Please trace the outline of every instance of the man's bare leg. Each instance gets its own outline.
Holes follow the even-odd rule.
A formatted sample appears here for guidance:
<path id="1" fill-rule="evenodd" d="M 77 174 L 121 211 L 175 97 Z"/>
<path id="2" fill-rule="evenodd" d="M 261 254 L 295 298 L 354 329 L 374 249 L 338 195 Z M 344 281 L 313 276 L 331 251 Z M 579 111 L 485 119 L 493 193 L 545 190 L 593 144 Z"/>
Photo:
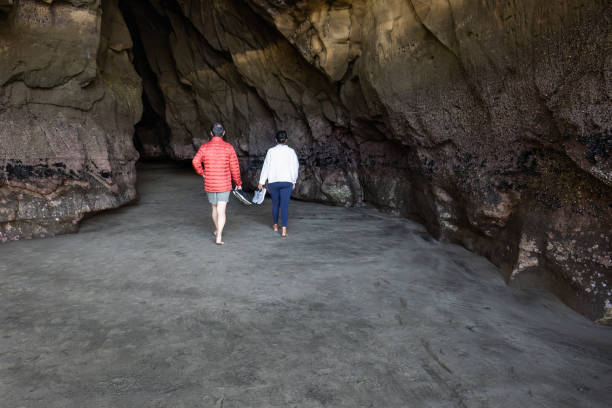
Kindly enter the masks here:
<path id="1" fill-rule="evenodd" d="M 224 243 L 222 240 L 222 235 L 226 220 L 226 210 L 227 202 L 218 201 L 216 210 L 217 216 L 216 229 L 217 227 L 216 242 L 219 245 L 223 245 Z"/>
<path id="2" fill-rule="evenodd" d="M 218 231 L 218 225 L 217 216 L 218 218 L 217 211 L 217 205 L 215 204 L 212 205 L 212 217 L 215 227 L 214 235 L 216 236 Z"/>

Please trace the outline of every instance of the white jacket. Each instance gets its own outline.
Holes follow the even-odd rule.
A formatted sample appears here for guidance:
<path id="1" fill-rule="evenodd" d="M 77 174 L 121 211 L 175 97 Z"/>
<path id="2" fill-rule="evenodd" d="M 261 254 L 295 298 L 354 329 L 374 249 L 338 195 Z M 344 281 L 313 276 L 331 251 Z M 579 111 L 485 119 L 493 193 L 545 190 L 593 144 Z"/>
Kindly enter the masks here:
<path id="1" fill-rule="evenodd" d="M 279 182 L 289 182 L 295 184 L 298 177 L 299 164 L 297 156 L 293 149 L 284 144 L 277 144 L 276 146 L 268 150 L 265 158 L 259 181 L 259 184 L 265 184 L 266 180 L 270 183 Z"/>

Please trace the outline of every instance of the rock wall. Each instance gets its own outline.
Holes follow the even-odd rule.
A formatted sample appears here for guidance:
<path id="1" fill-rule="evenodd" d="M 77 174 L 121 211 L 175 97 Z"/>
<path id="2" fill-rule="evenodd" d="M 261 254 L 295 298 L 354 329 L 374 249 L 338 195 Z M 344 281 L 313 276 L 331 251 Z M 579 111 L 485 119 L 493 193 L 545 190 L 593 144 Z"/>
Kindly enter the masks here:
<path id="1" fill-rule="evenodd" d="M 357 206 L 364 201 L 394 213 L 421 219 L 436 236 L 483 253 L 502 268 L 508 281 L 517 285 L 546 287 L 561 296 L 568 304 L 595 319 L 612 309 L 612 243 L 612 169 L 610 165 L 612 88 L 609 2 L 596 0 L 548 2 L 533 0 L 480 2 L 475 0 L 279 1 L 264 0 L 152 1 L 124 2 L 153 71 L 151 88 L 160 89 L 151 99 L 163 99 L 156 111 L 170 126 L 170 157 L 189 159 L 206 137 L 207 125 L 220 119 L 228 126 L 228 137 L 239 151 L 252 186 L 265 151 L 271 145 L 274 130 L 286 129 L 303 162 L 296 196 L 301 198 Z"/>
<path id="2" fill-rule="evenodd" d="M 141 116 L 141 81 L 128 57 L 132 42 L 115 0 L 105 0 L 102 5 L 97 0 L 50 1 L 17 0 L 3 3 L 0 16 L 0 241 L 46 236 L 76 230 L 78 222 L 85 214 L 119 206 L 135 199 L 135 165 L 138 155 L 133 146 L 133 126 Z"/>
<path id="3" fill-rule="evenodd" d="M 69 153 L 79 187 L 63 175 L 64 191 L 96 197 L 105 203 L 95 209 L 117 205 L 131 198 L 134 152 L 129 140 L 131 127 L 139 117 L 138 84 L 127 64 L 129 54 L 143 82 L 145 115 L 137 128 L 137 145 L 144 156 L 190 159 L 205 137 L 211 122 L 222 120 L 239 154 L 247 183 L 253 188 L 264 155 L 277 129 L 286 129 L 302 163 L 296 195 L 300 198 L 350 206 L 369 203 L 387 211 L 421 220 L 435 236 L 482 253 L 502 268 L 508 283 L 549 288 L 582 313 L 603 322 L 612 320 L 612 167 L 610 156 L 612 145 L 612 5 L 606 0 L 515 1 L 439 0 L 131 0 L 118 2 L 134 42 L 134 53 L 120 17 L 112 18 L 114 28 L 103 30 L 108 14 L 117 15 L 114 1 L 102 4 L 102 30 L 89 25 L 91 34 L 61 47 L 76 47 L 69 58 L 53 58 L 45 65 L 9 54 L 15 68 L 0 77 L 3 99 L 0 114 L 22 123 L 23 132 L 0 130 L 3 140 L 14 146 L 4 165 L 27 158 L 36 176 L 28 176 L 43 186 L 55 178 L 36 171 L 50 152 L 19 152 L 27 136 L 49 146 L 92 146 L 90 142 L 71 142 L 55 123 L 63 110 L 73 113 L 72 127 L 91 122 L 100 129 L 95 152 Z M 31 1 L 15 1 L 3 14 L 13 27 L 0 32 L 2 42 L 18 30 L 22 7 L 54 8 L 98 16 L 99 3 L 85 1 L 47 5 Z M 29 202 L 33 215 L 12 215 L 12 220 L 49 219 L 41 210 L 53 200 L 17 196 L 25 189 L 14 184 L 19 180 L 5 169 L 3 193 L 13 207 Z M 118 72 L 101 69 L 102 55 L 111 55 L 127 81 L 100 80 Z M 103 179 L 92 164 L 107 162 L 119 195 L 97 179 Z M 96 31 L 100 39 L 116 36 L 126 39 L 118 46 L 96 45 Z M 39 41 L 52 41 L 57 26 L 32 34 Z M 98 58 L 84 58 L 84 49 L 101 49 Z M 39 127 L 21 106 L 43 118 Z M 119 87 L 134 98 L 117 98 Z M 15 45 L 0 47 L 4 56 Z"/>

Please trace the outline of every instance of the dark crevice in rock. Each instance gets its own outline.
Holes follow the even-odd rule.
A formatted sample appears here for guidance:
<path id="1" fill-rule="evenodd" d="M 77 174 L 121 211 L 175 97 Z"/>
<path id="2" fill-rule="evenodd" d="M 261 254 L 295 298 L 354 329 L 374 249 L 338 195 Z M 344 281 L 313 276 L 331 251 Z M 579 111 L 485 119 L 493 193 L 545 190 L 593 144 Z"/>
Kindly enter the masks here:
<path id="1" fill-rule="evenodd" d="M 125 1 L 120 1 L 119 6 L 131 35 L 134 45 L 132 51 L 132 61 L 137 72 L 143 80 L 143 91 L 142 95 L 143 113 L 141 120 L 135 125 L 134 138 L 134 143 L 142 159 L 165 159 L 170 157 L 169 146 L 168 147 L 170 130 L 165 120 L 165 103 L 163 94 L 158 84 L 158 78 L 151 68 L 150 63 L 147 58 L 141 36 L 137 27 L 139 18 L 143 20 L 142 16 L 135 15 L 132 7 L 139 7 L 143 13 L 146 6 L 142 1 L 141 4 L 133 3 L 129 7 Z M 155 19 L 153 24 L 157 30 L 168 31 L 168 23 L 163 23 L 160 18 L 150 16 L 151 20 Z M 155 101 L 153 105 L 150 101 Z"/>
<path id="2" fill-rule="evenodd" d="M 2 17 L 1 13 L 7 13 L 11 10 L 13 6 L 14 0 L 0 0 L 0 20 Z"/>

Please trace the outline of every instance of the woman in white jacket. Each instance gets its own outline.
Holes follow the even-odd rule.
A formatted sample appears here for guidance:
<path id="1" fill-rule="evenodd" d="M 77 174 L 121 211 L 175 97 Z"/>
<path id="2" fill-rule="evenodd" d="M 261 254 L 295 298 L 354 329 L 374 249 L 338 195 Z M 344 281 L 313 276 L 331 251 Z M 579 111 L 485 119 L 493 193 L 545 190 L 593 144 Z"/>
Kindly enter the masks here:
<path id="1" fill-rule="evenodd" d="M 291 193 L 294 190 L 296 181 L 298 176 L 299 164 L 297 156 L 294 150 L 287 145 L 287 133 L 284 131 L 277 131 L 276 138 L 277 145 L 267 151 L 259 181 L 258 189 L 261 190 L 264 184 L 268 181 L 268 190 L 272 198 L 273 204 L 273 231 L 278 232 L 278 226 L 279 210 L 281 215 L 282 236 L 287 237 L 288 210 Z"/>

